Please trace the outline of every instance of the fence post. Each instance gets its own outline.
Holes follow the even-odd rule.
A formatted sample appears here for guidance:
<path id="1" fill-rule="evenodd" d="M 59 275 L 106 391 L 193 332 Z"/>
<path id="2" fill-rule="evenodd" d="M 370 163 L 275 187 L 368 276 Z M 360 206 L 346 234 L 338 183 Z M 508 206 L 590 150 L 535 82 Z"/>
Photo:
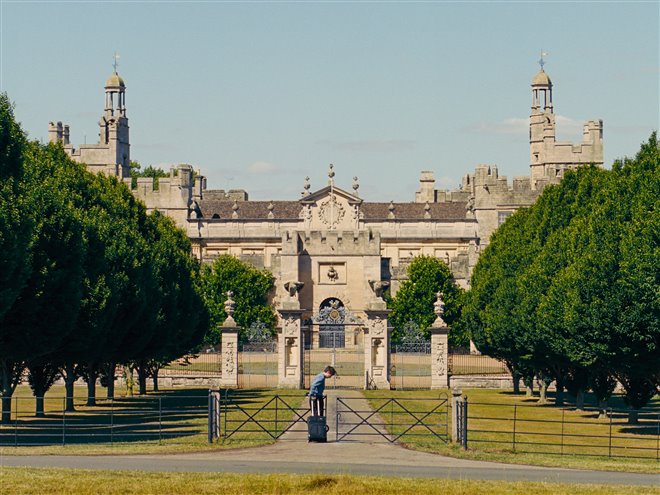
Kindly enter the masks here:
<path id="1" fill-rule="evenodd" d="M 608 457 L 612 458 L 611 457 L 612 451 L 612 425 L 613 421 L 612 416 L 613 416 L 611 408 L 609 410 L 609 420 L 610 418 L 609 425 L 609 438 Z"/>
<path id="2" fill-rule="evenodd" d="M 657 436 L 656 447 L 656 461 L 660 460 L 660 414 L 659 412 L 657 419 L 657 431 L 656 438 Z"/>
<path id="3" fill-rule="evenodd" d="M 463 405 L 462 440 L 463 449 L 466 450 L 468 449 L 468 400 L 467 396 L 465 396 L 462 403 Z"/>
<path id="4" fill-rule="evenodd" d="M 113 436 L 114 430 L 114 418 L 113 414 L 114 406 L 114 398 L 110 398 L 110 432 L 111 446 L 114 442 L 114 434 Z"/>
<path id="5" fill-rule="evenodd" d="M 158 397 L 159 411 L 159 446 L 162 442 L 162 397 Z"/>
<path id="6" fill-rule="evenodd" d="M 64 403 L 63 411 L 63 415 L 62 420 L 63 418 L 62 431 L 62 445 L 65 446 L 66 444 L 65 440 L 66 430 L 66 405 L 67 397 L 66 399 L 66 394 L 65 392 L 65 396 L 63 399 L 63 405 Z"/>
<path id="7" fill-rule="evenodd" d="M 561 446 L 560 455 L 563 455 L 564 447 L 564 436 L 565 416 L 565 408 L 562 407 L 561 431 Z"/>
<path id="8" fill-rule="evenodd" d="M 517 405 L 515 402 L 514 405 L 513 426 L 513 439 L 512 437 L 513 452 L 515 452 L 516 448 L 516 429 L 517 409 Z"/>
<path id="9" fill-rule="evenodd" d="M 278 437 L 278 430 L 279 426 L 278 419 L 279 401 L 280 399 L 279 395 L 276 395 L 275 400 L 275 436 Z"/>
<path id="10" fill-rule="evenodd" d="M 213 422 L 215 417 L 212 391 L 213 390 L 209 389 L 208 394 L 208 403 L 207 438 L 209 444 L 213 443 L 213 432 L 214 434 Z"/>
<path id="11" fill-rule="evenodd" d="M 455 387 L 452 391 L 452 400 L 451 404 L 452 412 L 452 442 L 456 443 L 460 443 L 459 433 L 459 402 L 461 398 L 462 392 L 461 388 Z"/>
<path id="12" fill-rule="evenodd" d="M 17 448 L 18 444 L 18 431 L 17 426 L 18 416 L 18 412 L 19 406 L 17 397 L 12 397 L 14 398 L 10 398 L 10 418 L 11 416 L 11 400 L 13 399 L 15 406 L 15 417 L 14 415 L 15 421 L 15 445 Z"/>

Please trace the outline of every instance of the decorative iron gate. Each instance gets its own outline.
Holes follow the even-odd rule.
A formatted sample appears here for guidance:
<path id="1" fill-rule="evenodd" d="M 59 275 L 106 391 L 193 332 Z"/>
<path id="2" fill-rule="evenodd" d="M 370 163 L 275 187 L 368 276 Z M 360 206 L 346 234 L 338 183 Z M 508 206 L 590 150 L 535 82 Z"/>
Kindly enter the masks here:
<path id="1" fill-rule="evenodd" d="M 364 388 L 365 379 L 364 323 L 357 317 L 348 311 L 338 299 L 330 298 L 322 303 L 319 313 L 305 322 L 303 327 L 304 347 L 304 384 L 307 389 L 311 384 L 311 380 L 328 365 L 333 366 L 337 371 L 338 376 L 326 381 L 326 388 Z"/>
<path id="2" fill-rule="evenodd" d="M 401 390 L 406 389 L 431 389 L 431 371 L 432 367 L 431 344 L 425 336 L 418 325 L 413 322 L 409 322 L 405 326 L 397 344 L 392 345 L 391 362 L 391 384 L 393 389 Z"/>
<path id="3" fill-rule="evenodd" d="M 239 345 L 238 364 L 238 388 L 276 388 L 278 384 L 278 350 L 277 341 L 263 322 L 257 321 L 246 330 L 246 340 Z"/>

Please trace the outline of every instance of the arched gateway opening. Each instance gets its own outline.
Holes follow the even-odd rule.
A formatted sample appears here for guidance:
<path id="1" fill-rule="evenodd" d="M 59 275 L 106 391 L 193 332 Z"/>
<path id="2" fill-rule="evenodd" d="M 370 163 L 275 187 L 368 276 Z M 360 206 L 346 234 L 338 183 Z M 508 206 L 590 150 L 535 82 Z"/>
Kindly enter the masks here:
<path id="1" fill-rule="evenodd" d="M 318 322 L 319 326 L 319 348 L 346 348 L 346 337 L 345 320 L 346 310 L 342 301 L 335 298 L 328 298 L 322 302 L 319 308 Z"/>
<path id="2" fill-rule="evenodd" d="M 364 388 L 365 355 L 364 350 L 364 331 L 365 323 L 363 319 L 351 313 L 341 300 L 335 297 L 331 297 L 322 301 L 318 308 L 318 312 L 305 322 L 302 328 L 304 339 L 305 387 L 309 386 L 310 380 L 327 365 L 332 365 L 337 369 L 339 376 L 327 382 L 327 387 L 358 388 Z"/>

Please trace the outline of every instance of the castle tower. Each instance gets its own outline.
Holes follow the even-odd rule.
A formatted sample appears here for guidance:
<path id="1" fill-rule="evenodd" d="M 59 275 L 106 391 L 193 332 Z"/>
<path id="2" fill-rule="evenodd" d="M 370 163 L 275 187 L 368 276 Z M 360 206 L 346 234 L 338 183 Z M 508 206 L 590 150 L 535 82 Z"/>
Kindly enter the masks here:
<path id="1" fill-rule="evenodd" d="M 100 129 L 99 136 L 99 145 L 109 147 L 110 154 L 108 166 L 115 168 L 117 177 L 129 177 L 130 151 L 128 118 L 126 117 L 125 94 L 126 86 L 123 79 L 117 73 L 115 64 L 115 70 L 106 81 L 105 88 L 105 107 L 104 112 L 99 122 Z"/>
<path id="2" fill-rule="evenodd" d="M 553 86 L 550 78 L 544 70 L 543 54 L 539 62 L 541 69 L 534 77 L 532 81 L 532 103 L 530 119 L 530 166 L 531 186 L 533 190 L 541 190 L 546 183 L 560 180 L 566 170 L 582 165 L 593 164 L 603 167 L 603 124 L 601 120 L 594 120 L 586 122 L 583 127 L 583 138 L 581 143 L 561 142 L 556 142 L 556 126 L 552 92 Z"/>
<path id="3" fill-rule="evenodd" d="M 545 176 L 545 154 L 546 142 L 550 143 L 555 141 L 555 116 L 553 111 L 552 94 L 552 83 L 549 76 L 545 72 L 543 68 L 543 61 L 541 58 L 541 69 L 534 77 L 532 81 L 532 103 L 530 119 L 530 169 L 532 181 Z"/>

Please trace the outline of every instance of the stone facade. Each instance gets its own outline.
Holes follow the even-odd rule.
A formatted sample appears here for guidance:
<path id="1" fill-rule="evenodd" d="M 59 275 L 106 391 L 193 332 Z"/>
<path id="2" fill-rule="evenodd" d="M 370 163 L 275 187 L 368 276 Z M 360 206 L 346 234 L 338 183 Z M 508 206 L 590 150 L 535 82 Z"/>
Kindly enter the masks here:
<path id="1" fill-rule="evenodd" d="M 416 255 L 431 255 L 445 261 L 459 284 L 466 288 L 480 251 L 487 243 L 492 232 L 516 209 L 532 204 L 546 185 L 559 182 L 565 170 L 587 163 L 603 164 L 602 121 L 588 121 L 584 127 L 584 142 L 578 145 L 556 142 L 551 80 L 542 68 L 532 81 L 532 102 L 530 122 L 530 175 L 508 181 L 494 165 L 478 165 L 473 174 L 465 174 L 459 190 L 445 191 L 436 189 L 433 171 L 422 171 L 419 190 L 411 202 L 372 202 L 360 197 L 358 178 L 354 177 L 350 189 L 336 185 L 334 167 L 330 166 L 327 184 L 313 191 L 308 178 L 303 184 L 301 198 L 287 201 L 251 201 L 244 190 L 207 190 L 205 178 L 189 165 L 180 165 L 171 171 L 169 178 L 159 178 L 157 190 L 152 179 L 139 179 L 132 192 L 152 210 L 158 210 L 172 217 L 187 233 L 192 242 L 195 255 L 204 262 L 211 262 L 221 254 L 230 254 L 272 272 L 276 280 L 272 303 L 280 313 L 280 375 L 285 386 L 296 386 L 301 383 L 302 322 L 313 319 L 328 301 L 337 301 L 361 322 L 361 343 L 365 351 L 365 367 L 371 379 L 383 387 L 389 380 L 387 312 L 382 298 L 383 290 L 397 291 L 411 261 Z M 61 123 L 49 124 L 49 140 L 62 142 L 65 150 L 75 160 L 86 163 L 89 169 L 121 177 L 130 188 L 128 122 L 125 104 L 125 82 L 115 71 L 105 84 L 106 105 L 101 118 L 99 143 L 75 148 L 69 143 L 69 128 Z M 437 363 L 438 383 L 445 383 L 446 364 Z M 446 336 L 439 330 L 436 345 L 446 347 Z"/>

